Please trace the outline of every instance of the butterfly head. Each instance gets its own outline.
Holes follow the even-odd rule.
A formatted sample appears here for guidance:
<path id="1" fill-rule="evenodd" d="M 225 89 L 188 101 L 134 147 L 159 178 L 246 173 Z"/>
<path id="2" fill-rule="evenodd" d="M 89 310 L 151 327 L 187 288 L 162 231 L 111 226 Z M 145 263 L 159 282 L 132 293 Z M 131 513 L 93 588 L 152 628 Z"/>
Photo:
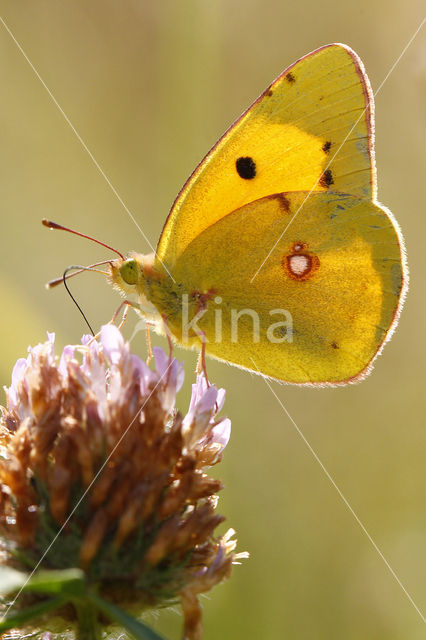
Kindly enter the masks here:
<path id="1" fill-rule="evenodd" d="M 119 258 L 111 262 L 110 267 L 109 280 L 115 289 L 119 290 L 123 295 L 135 294 L 139 296 L 146 296 L 146 285 L 152 274 L 154 259 L 154 254 L 143 255 L 138 253 L 133 252 L 123 259 Z"/>

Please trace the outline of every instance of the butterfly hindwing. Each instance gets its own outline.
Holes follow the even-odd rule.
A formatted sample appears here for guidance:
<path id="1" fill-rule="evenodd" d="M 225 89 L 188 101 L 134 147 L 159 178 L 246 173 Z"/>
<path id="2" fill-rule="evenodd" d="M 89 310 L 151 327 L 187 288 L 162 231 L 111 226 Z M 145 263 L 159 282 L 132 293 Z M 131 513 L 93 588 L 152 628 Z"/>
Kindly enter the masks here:
<path id="1" fill-rule="evenodd" d="M 306 191 L 268 196 L 244 206 L 213 224 L 189 244 L 175 265 L 175 277 L 189 295 L 195 291 L 209 292 L 209 305 L 197 325 L 205 333 L 207 353 L 241 366 L 287 382 L 325 384 L 351 381 L 364 373 L 389 334 L 398 315 L 404 278 L 401 262 L 401 239 L 390 214 L 376 204 L 358 197 L 333 192 L 312 194 L 306 201 Z M 264 244 L 275 248 L 254 280 L 252 276 L 264 258 Z M 287 222 L 304 201 L 303 215 L 297 216 L 285 235 L 280 237 Z"/>

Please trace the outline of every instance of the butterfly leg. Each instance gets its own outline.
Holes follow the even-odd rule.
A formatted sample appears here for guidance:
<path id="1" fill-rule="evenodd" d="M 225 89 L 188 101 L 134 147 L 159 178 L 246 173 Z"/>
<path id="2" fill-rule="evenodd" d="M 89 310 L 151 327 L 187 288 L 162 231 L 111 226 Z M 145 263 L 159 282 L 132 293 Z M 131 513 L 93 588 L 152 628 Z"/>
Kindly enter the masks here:
<path id="1" fill-rule="evenodd" d="M 125 323 L 127 319 L 128 311 L 129 307 L 134 308 L 139 311 L 140 310 L 140 306 L 128 300 L 124 300 L 119 306 L 113 315 L 111 319 L 108 324 L 114 324 L 118 316 L 123 308 L 124 308 L 122 319 L 118 327 L 120 330 Z"/>
<path id="2" fill-rule="evenodd" d="M 202 330 L 200 333 L 200 337 L 202 344 L 201 352 L 200 352 L 197 365 L 197 374 L 199 375 L 203 372 L 208 388 L 210 385 L 210 383 L 208 378 L 207 371 L 205 355 L 206 351 L 206 338 L 205 334 Z"/>
<path id="3" fill-rule="evenodd" d="M 119 306 L 124 307 L 123 313 L 121 321 L 118 326 L 118 329 L 121 330 L 121 329 L 124 325 L 127 319 L 128 312 L 129 306 L 125 302 Z M 114 315 L 117 317 L 119 312 L 119 309 Z M 114 321 L 115 320 L 111 320 L 111 325 Z"/>
<path id="4" fill-rule="evenodd" d="M 200 352 L 197 365 L 197 374 L 199 375 L 203 372 L 206 381 L 207 387 L 210 387 L 210 383 L 208 378 L 207 371 L 205 355 L 206 351 L 206 337 L 204 332 L 201 332 L 202 346 L 201 352 Z M 215 402 L 215 415 L 219 409 L 217 402 Z"/>
<path id="5" fill-rule="evenodd" d="M 151 323 L 147 322 L 146 323 L 146 342 L 148 354 L 146 361 L 148 365 L 153 356 L 153 355 L 150 330 Z"/>
<path id="6" fill-rule="evenodd" d="M 165 333 L 167 338 L 169 349 L 169 359 L 171 360 L 172 359 L 173 345 L 170 330 L 167 323 L 167 318 L 165 314 L 162 314 L 163 324 L 164 322 Z"/>
<path id="7" fill-rule="evenodd" d="M 162 314 L 162 317 L 166 335 L 169 347 L 169 363 L 171 363 L 172 359 L 173 348 L 173 344 L 171 336 L 171 333 L 167 323 L 167 318 L 165 314 Z M 168 385 L 169 379 L 170 368 L 167 377 L 167 383 Z"/>

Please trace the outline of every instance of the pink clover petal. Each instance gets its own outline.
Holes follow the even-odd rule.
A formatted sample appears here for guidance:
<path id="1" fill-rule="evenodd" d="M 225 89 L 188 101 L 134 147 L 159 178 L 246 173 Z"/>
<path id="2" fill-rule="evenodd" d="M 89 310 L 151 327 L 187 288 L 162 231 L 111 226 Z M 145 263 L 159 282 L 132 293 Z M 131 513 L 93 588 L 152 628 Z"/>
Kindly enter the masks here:
<path id="1" fill-rule="evenodd" d="M 217 394 L 217 389 L 213 384 L 208 388 L 204 376 L 200 375 L 197 378 L 196 383 L 192 385 L 192 395 L 189 409 L 183 421 L 184 432 L 188 433 L 192 425 L 192 433 L 189 439 L 193 442 L 197 441 L 204 436 L 206 431 L 215 412 L 215 405 Z"/>
<path id="2" fill-rule="evenodd" d="M 174 358 L 170 359 L 170 357 L 165 353 L 161 347 L 154 347 L 153 350 L 156 368 L 156 370 L 163 381 L 167 381 L 170 385 L 175 387 L 176 391 L 179 391 L 183 383 L 184 377 L 184 373 L 183 364 Z"/>
<path id="3" fill-rule="evenodd" d="M 161 390 L 162 391 L 161 396 L 161 402 L 163 410 L 167 413 L 171 413 L 174 407 L 176 395 L 176 388 L 169 384 L 164 386 Z"/>
<path id="4" fill-rule="evenodd" d="M 226 555 L 226 546 L 223 544 L 219 544 L 219 546 L 217 552 L 213 561 L 209 568 L 209 571 L 214 573 L 216 567 L 220 565 L 223 561 L 223 560 Z"/>
<path id="5" fill-rule="evenodd" d="M 179 392 L 182 387 L 184 381 L 185 375 L 184 367 L 183 363 L 178 362 L 176 361 L 178 365 L 177 367 L 176 378 L 176 390 Z"/>
<path id="6" fill-rule="evenodd" d="M 126 350 L 124 339 L 118 328 L 111 324 L 101 326 L 101 334 L 100 338 L 104 353 L 111 363 L 111 364 L 116 365 L 120 363 Z"/>
<path id="7" fill-rule="evenodd" d="M 186 445 L 190 448 L 200 443 L 205 437 L 209 430 L 212 417 L 211 412 L 207 412 L 199 413 L 197 410 L 191 422 L 185 417 L 183 421 L 183 433 L 187 440 Z"/>
<path id="8" fill-rule="evenodd" d="M 217 425 L 215 425 L 211 431 L 213 443 L 214 443 L 220 446 L 222 451 L 226 447 L 229 441 L 231 433 L 231 420 L 227 418 L 223 418 Z"/>
<path id="9" fill-rule="evenodd" d="M 184 419 L 184 424 L 188 424 L 188 426 L 191 424 L 194 418 L 197 404 L 202 395 L 207 387 L 207 384 L 203 375 L 197 375 L 196 382 L 192 384 L 192 389 L 190 402 L 188 410 Z"/>
<path id="10" fill-rule="evenodd" d="M 51 361 L 55 359 L 55 355 L 54 351 L 55 345 L 55 333 L 53 332 L 47 332 L 47 338 L 48 338 L 46 342 L 39 345 L 41 348 L 41 350 L 45 351 Z"/>
<path id="11" fill-rule="evenodd" d="M 104 366 L 101 360 L 100 346 L 98 341 L 92 339 L 92 342 L 89 344 L 87 349 L 83 350 L 83 358 L 81 366 L 81 369 L 84 374 L 90 376 L 93 368 L 94 367 L 98 368 L 96 370 L 100 367 L 102 368 L 102 373 L 104 370 Z"/>
<path id="12" fill-rule="evenodd" d="M 165 376 L 165 375 L 170 363 L 169 358 L 165 353 L 161 347 L 154 347 L 153 350 L 155 365 L 156 370 L 161 377 Z"/>
<path id="13" fill-rule="evenodd" d="M 192 386 L 192 390 L 191 405 L 193 402 L 194 406 L 195 406 L 204 394 L 208 387 L 204 374 L 198 374 L 196 378 L 196 382 Z"/>
<path id="14" fill-rule="evenodd" d="M 162 395 L 162 406 L 165 411 L 170 412 L 174 406 L 176 394 L 183 384 L 184 374 L 183 364 L 174 359 L 171 360 L 160 347 L 154 347 L 153 351 L 154 355 L 157 374 L 159 374 L 162 385 L 163 394 Z"/>
<path id="15" fill-rule="evenodd" d="M 84 363 L 80 368 L 83 374 L 89 379 L 91 390 L 99 404 L 99 412 L 102 418 L 106 418 L 107 393 L 106 376 L 105 368 L 96 353 L 90 360 Z"/>
<path id="16" fill-rule="evenodd" d="M 216 405 L 217 405 L 216 409 L 216 413 L 219 413 L 223 407 L 225 400 L 226 393 L 225 389 L 221 388 L 218 391 L 216 401 Z"/>
<path id="17" fill-rule="evenodd" d="M 17 385 L 23 380 L 26 368 L 28 367 L 27 359 L 23 358 L 19 358 L 15 364 L 12 373 L 11 380 L 11 384 L 10 391 L 12 388 L 16 389 Z"/>
<path id="18" fill-rule="evenodd" d="M 172 363 L 169 370 L 170 376 L 168 381 L 170 385 L 174 387 L 176 392 L 178 392 L 182 386 L 184 379 L 184 373 L 183 364 L 179 362 L 175 359 L 173 359 Z"/>
<path id="19" fill-rule="evenodd" d="M 15 364 L 12 372 L 11 381 L 11 386 L 7 388 L 8 400 L 11 406 L 15 407 L 18 401 L 18 387 L 20 383 L 24 381 L 24 376 L 28 366 L 27 359 L 19 358 Z"/>
<path id="20" fill-rule="evenodd" d="M 147 394 L 149 390 L 150 383 L 155 383 L 157 379 L 155 373 L 151 370 L 147 364 L 136 355 L 132 354 L 131 359 L 133 370 L 139 380 L 140 388 L 142 394 Z"/>
<path id="21" fill-rule="evenodd" d="M 75 347 L 72 345 L 66 345 L 63 350 L 60 359 L 58 368 L 62 376 L 65 378 L 67 377 L 67 362 L 74 358 Z"/>
<path id="22" fill-rule="evenodd" d="M 194 573 L 194 577 L 198 578 L 202 578 L 208 571 L 210 569 L 206 566 L 203 566 L 202 568 L 195 572 Z"/>
<path id="23" fill-rule="evenodd" d="M 28 352 L 27 363 L 32 366 L 40 357 L 43 354 L 47 356 L 50 364 L 54 365 L 55 363 L 54 346 L 55 334 L 47 332 L 48 339 L 45 343 L 40 343 L 33 347 L 29 346 L 28 348 Z"/>
<path id="24" fill-rule="evenodd" d="M 196 409 L 197 413 L 208 413 L 206 412 L 213 413 L 215 410 L 215 406 L 218 393 L 217 388 L 212 384 L 205 392 L 202 397 L 199 401 Z"/>
<path id="25" fill-rule="evenodd" d="M 125 389 L 123 388 L 123 384 L 122 377 L 119 371 L 115 370 L 110 370 L 110 374 L 108 384 L 108 399 L 110 405 L 117 405 L 121 406 L 123 402 L 123 398 L 125 397 Z"/>

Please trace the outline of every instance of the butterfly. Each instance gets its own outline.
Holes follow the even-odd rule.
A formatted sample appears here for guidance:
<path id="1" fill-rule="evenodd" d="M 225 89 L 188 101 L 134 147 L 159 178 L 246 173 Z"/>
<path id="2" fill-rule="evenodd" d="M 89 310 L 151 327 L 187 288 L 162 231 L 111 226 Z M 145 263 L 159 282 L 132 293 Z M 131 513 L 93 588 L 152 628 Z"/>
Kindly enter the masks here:
<path id="1" fill-rule="evenodd" d="M 361 60 L 348 46 L 331 43 L 308 54 L 286 69 L 225 133 L 197 167 L 176 198 L 163 229 L 155 254 L 145 256 L 134 252 L 111 262 L 110 282 L 125 296 L 137 295 L 135 306 L 161 330 L 163 320 L 176 342 L 190 348 L 205 349 L 207 354 L 242 368 L 288 383 L 311 385 L 337 385 L 363 379 L 396 326 L 407 287 L 408 277 L 402 234 L 392 213 L 378 202 L 374 148 L 374 102 L 370 84 Z"/>

